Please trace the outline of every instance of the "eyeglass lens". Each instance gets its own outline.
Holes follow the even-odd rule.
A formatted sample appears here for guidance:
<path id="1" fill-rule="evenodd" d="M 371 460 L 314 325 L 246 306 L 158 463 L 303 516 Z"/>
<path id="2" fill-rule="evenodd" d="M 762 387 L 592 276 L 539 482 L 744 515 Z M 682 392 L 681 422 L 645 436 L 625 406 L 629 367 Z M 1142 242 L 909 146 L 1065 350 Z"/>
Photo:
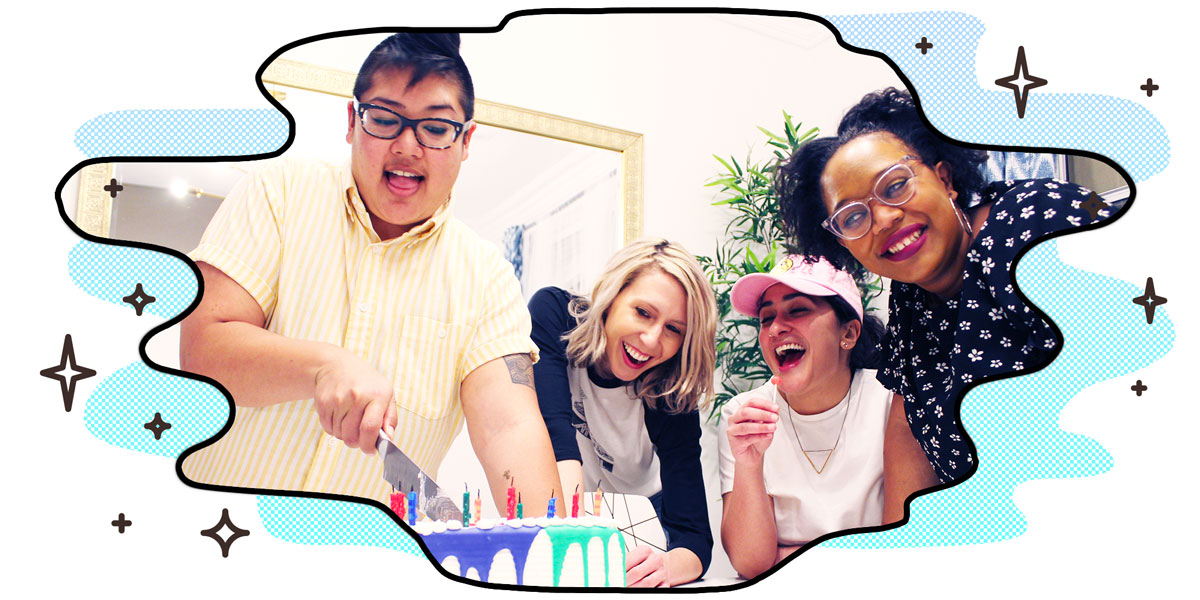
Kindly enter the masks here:
<path id="1" fill-rule="evenodd" d="M 410 120 L 381 108 L 363 106 L 360 110 L 362 124 L 366 132 L 374 136 L 386 139 L 392 139 L 399 136 L 407 125 L 411 125 L 415 132 L 418 142 L 425 146 L 433 148 L 446 148 L 453 144 L 459 134 L 459 129 L 444 120 L 432 119 L 422 119 Z"/>
<path id="2" fill-rule="evenodd" d="M 898 206 L 904 204 L 913 197 L 915 190 L 915 177 L 913 171 L 904 164 L 898 164 L 885 171 L 876 181 L 871 196 L 884 204 L 891 206 Z M 852 238 L 862 237 L 872 226 L 872 213 L 866 200 L 860 200 L 845 205 L 836 213 L 831 221 L 839 235 Z"/>

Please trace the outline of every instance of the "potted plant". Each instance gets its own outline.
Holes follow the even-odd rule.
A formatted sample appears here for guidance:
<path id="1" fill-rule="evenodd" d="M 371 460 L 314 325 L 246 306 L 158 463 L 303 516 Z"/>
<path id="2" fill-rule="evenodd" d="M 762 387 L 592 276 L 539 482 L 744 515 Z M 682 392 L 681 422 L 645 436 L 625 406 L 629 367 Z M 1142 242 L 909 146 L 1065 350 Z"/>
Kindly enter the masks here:
<path id="1" fill-rule="evenodd" d="M 731 156 L 728 160 L 714 154 L 724 171 L 705 185 L 720 188 L 715 206 L 725 206 L 735 211 L 712 257 L 697 256 L 715 292 L 719 319 L 716 337 L 717 363 L 720 380 L 708 417 L 709 421 L 719 420 L 721 407 L 736 395 L 759 386 L 771 377 L 771 372 L 761 358 L 758 342 L 758 320 L 732 310 L 730 295 L 733 284 L 745 274 L 771 271 L 780 257 L 803 251 L 787 244 L 780 216 L 779 204 L 773 183 L 777 168 L 802 145 L 818 136 L 818 127 L 801 132 L 800 127 L 785 110 L 783 136 L 761 127 L 757 128 L 768 137 L 766 144 L 772 149 L 772 157 L 756 162 L 750 152 L 742 164 Z M 865 305 L 882 292 L 882 281 L 876 276 L 860 280 Z"/>

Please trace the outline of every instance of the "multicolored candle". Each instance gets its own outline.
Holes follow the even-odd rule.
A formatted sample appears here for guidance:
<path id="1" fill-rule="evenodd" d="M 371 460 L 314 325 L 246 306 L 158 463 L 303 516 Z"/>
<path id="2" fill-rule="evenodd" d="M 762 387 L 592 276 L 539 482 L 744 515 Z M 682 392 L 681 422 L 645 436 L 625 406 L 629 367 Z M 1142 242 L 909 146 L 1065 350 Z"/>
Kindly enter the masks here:
<path id="1" fill-rule="evenodd" d="M 597 489 L 593 495 L 593 514 L 599 517 L 602 503 L 602 493 L 598 485 Z"/>
<path id="2" fill-rule="evenodd" d="M 480 490 L 477 490 L 477 494 L 474 501 L 474 514 L 472 515 L 471 524 L 474 525 L 478 522 L 481 516 L 482 508 L 481 499 L 481 495 Z"/>
<path id="3" fill-rule="evenodd" d="M 462 522 L 463 526 L 468 526 L 470 521 L 470 509 L 469 490 L 466 483 L 464 483 L 464 489 L 462 510 L 463 518 Z"/>

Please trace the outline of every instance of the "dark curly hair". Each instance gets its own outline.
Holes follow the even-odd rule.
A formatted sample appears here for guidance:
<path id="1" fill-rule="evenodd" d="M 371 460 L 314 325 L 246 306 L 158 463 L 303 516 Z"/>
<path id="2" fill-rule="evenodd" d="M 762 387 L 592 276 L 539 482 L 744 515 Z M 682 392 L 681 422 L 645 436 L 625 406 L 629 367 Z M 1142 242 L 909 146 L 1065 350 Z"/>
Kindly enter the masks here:
<path id="1" fill-rule="evenodd" d="M 372 86 L 375 73 L 385 68 L 412 69 L 409 87 L 415 86 L 430 74 L 444 77 L 459 86 L 459 101 L 468 121 L 473 118 L 475 99 L 472 78 L 459 52 L 461 36 L 457 33 L 417 33 L 401 32 L 393 35 L 380 42 L 365 59 L 357 75 L 353 91 L 354 98 L 359 100 Z"/>
<path id="2" fill-rule="evenodd" d="M 888 88 L 867 95 L 847 112 L 840 122 L 836 136 L 815 139 L 803 145 L 779 167 L 774 182 L 787 234 L 795 252 L 812 256 L 824 257 L 836 266 L 858 276 L 865 271 L 848 250 L 841 246 L 836 236 L 820 226 L 828 216 L 820 180 L 829 159 L 845 144 L 863 135 L 879 132 L 891 133 L 913 150 L 924 164 L 931 166 L 943 161 L 949 168 L 960 206 L 966 208 L 986 184 L 981 167 L 988 159 L 985 152 L 960 146 L 940 137 L 926 125 L 910 94 L 895 88 Z"/>

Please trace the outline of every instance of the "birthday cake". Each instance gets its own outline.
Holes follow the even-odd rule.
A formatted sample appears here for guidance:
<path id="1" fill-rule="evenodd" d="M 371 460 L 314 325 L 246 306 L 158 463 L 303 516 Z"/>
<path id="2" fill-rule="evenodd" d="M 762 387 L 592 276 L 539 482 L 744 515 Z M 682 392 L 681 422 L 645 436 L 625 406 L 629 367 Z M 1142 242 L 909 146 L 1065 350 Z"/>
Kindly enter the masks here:
<path id="1" fill-rule="evenodd" d="M 578 518 L 530 518 L 507 520 L 481 519 L 474 525 L 464 527 L 461 522 L 422 520 L 416 523 L 415 529 L 434 558 L 451 574 L 490 583 L 553 587 L 625 587 L 625 549 L 614 521 L 590 516 Z"/>

